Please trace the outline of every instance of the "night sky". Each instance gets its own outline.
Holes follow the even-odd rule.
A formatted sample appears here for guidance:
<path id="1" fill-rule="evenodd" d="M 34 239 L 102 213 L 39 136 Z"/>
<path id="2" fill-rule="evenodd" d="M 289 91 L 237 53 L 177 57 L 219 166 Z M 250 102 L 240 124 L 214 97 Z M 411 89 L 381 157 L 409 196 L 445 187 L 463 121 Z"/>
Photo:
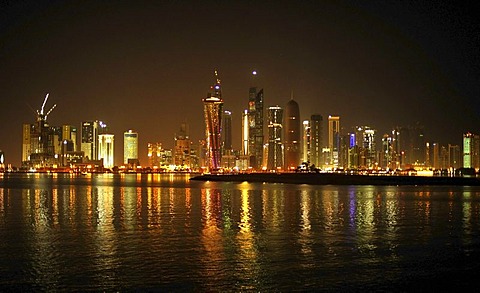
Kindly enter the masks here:
<path id="1" fill-rule="evenodd" d="M 139 134 L 140 162 L 146 164 L 146 143 L 159 140 L 167 148 L 172 148 L 174 135 L 185 120 L 190 124 L 190 137 L 195 141 L 204 137 L 203 107 L 202 102 L 214 80 L 213 69 L 218 68 L 223 87 L 224 108 L 233 111 L 234 147 L 240 148 L 241 113 L 247 106 L 252 69 L 257 71 L 256 85 L 265 89 L 265 107 L 273 105 L 285 106 L 293 92 L 304 120 L 314 113 L 323 115 L 325 121 L 329 114 L 341 116 L 341 123 L 346 133 L 355 125 L 368 125 L 377 129 L 379 138 L 397 125 L 424 124 L 427 141 L 460 144 L 463 132 L 480 133 L 480 26 L 475 20 L 478 11 L 454 2 L 434 1 L 371 1 L 367 4 L 354 1 L 210 1 L 1 1 L 0 8 L 0 148 L 5 152 L 7 163 L 20 164 L 22 123 L 34 123 L 35 117 L 30 107 L 39 109 L 47 92 L 51 94 L 47 107 L 58 105 L 48 118 L 50 125 L 72 124 L 80 128 L 81 121 L 98 119 L 106 122 L 116 139 L 116 164 L 121 164 L 123 156 L 123 131 L 134 128 Z"/>

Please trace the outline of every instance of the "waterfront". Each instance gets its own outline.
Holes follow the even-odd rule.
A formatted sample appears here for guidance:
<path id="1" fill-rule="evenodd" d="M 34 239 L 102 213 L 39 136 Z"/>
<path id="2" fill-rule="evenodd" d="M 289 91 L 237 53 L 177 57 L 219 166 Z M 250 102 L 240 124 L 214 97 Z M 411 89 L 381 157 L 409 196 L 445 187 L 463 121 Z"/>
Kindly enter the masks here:
<path id="1" fill-rule="evenodd" d="M 283 184 L 211 182 L 189 181 L 189 175 L 141 174 L 90 174 L 86 176 L 63 174 L 5 174 L 0 180 L 0 286 L 3 290 L 54 291 L 73 290 L 116 291 L 120 290 L 217 291 L 368 290 L 409 290 L 466 289 L 473 284 L 478 284 L 480 247 L 480 187 L 448 186 L 322 186 Z"/>

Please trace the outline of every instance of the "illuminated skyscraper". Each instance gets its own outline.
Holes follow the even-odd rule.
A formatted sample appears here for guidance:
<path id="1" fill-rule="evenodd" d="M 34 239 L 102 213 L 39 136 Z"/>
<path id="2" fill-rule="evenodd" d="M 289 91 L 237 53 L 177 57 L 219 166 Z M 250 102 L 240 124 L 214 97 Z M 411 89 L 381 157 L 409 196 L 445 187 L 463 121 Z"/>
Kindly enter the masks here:
<path id="1" fill-rule="evenodd" d="M 480 136 L 475 134 L 469 133 L 463 134 L 463 168 L 474 168 L 476 169 L 480 168 Z"/>
<path id="2" fill-rule="evenodd" d="M 323 162 L 322 161 L 323 152 L 322 151 L 323 147 L 322 143 L 323 137 L 323 129 L 322 125 L 323 121 L 323 117 L 318 114 L 313 114 L 310 118 L 310 161 L 311 165 L 315 165 L 318 168 L 320 168 Z"/>
<path id="3" fill-rule="evenodd" d="M 283 150 L 282 133 L 283 111 L 281 107 L 276 106 L 268 107 L 268 151 L 267 170 L 277 170 L 283 168 Z"/>
<path id="4" fill-rule="evenodd" d="M 300 147 L 301 131 L 301 127 L 299 106 L 297 102 L 292 99 L 286 104 L 285 110 L 284 133 L 284 138 L 285 170 L 293 170 L 297 168 L 300 164 L 300 157 L 301 151 Z"/>
<path id="5" fill-rule="evenodd" d="M 26 164 L 30 159 L 31 147 L 31 136 L 33 125 L 34 124 L 23 124 L 22 146 L 22 164 Z"/>
<path id="6" fill-rule="evenodd" d="M 70 148 L 69 146 L 69 151 L 77 151 L 77 127 L 72 125 L 63 125 L 62 128 L 62 140 L 64 144 L 67 140 L 67 144 L 72 147 Z"/>
<path id="7" fill-rule="evenodd" d="M 330 158 L 329 162 L 331 166 L 335 168 L 338 167 L 339 163 L 340 140 L 340 117 L 338 116 L 332 116 L 330 115 L 328 119 L 328 146 L 330 153 Z"/>
<path id="8" fill-rule="evenodd" d="M 103 161 L 103 166 L 106 168 L 110 168 L 114 167 L 114 135 L 112 134 L 99 134 L 98 137 L 98 158 Z"/>
<path id="9" fill-rule="evenodd" d="M 302 124 L 302 153 L 301 157 L 302 163 L 306 162 L 310 162 L 311 159 L 310 154 L 311 133 L 310 121 L 308 120 L 304 120 Z"/>
<path id="10" fill-rule="evenodd" d="M 189 168 L 191 164 L 190 158 L 191 146 L 191 142 L 189 136 L 189 127 L 187 123 L 181 123 L 179 132 L 175 134 L 174 158 L 174 165 L 180 168 Z"/>
<path id="11" fill-rule="evenodd" d="M 363 154 L 364 158 L 361 162 L 359 167 L 371 168 L 374 167 L 377 162 L 376 155 L 376 131 L 368 126 L 356 126 L 355 129 L 355 139 L 356 139 L 355 143 L 361 150 Z"/>
<path id="12" fill-rule="evenodd" d="M 82 122 L 81 143 L 81 149 L 84 153 L 85 158 L 88 160 L 98 160 L 98 135 L 106 131 L 106 126 L 103 122 L 99 121 L 88 121 Z"/>
<path id="13" fill-rule="evenodd" d="M 222 155 L 229 155 L 233 152 L 232 137 L 232 112 L 227 110 L 225 110 L 224 112 L 223 110 L 222 125 L 221 129 L 222 131 Z"/>
<path id="14" fill-rule="evenodd" d="M 53 128 L 48 125 L 47 117 L 57 105 L 55 105 L 49 110 L 45 112 L 45 107 L 49 95 L 47 94 L 43 102 L 41 109 L 36 111 L 36 122 L 29 125 L 25 124 L 23 128 L 23 135 L 22 158 L 28 158 L 25 163 L 28 165 L 35 167 L 50 167 L 56 164 L 53 134 Z M 30 144 L 29 147 L 25 145 L 29 140 Z M 31 133 L 27 133 L 29 127 Z"/>
<path id="15" fill-rule="evenodd" d="M 152 168 L 156 168 L 160 167 L 161 153 L 162 149 L 162 145 L 159 141 L 155 143 L 148 143 L 147 146 L 148 165 Z"/>
<path id="16" fill-rule="evenodd" d="M 124 158 L 123 162 L 125 165 L 129 164 L 129 160 L 137 160 L 138 162 L 138 133 L 131 130 L 127 130 L 129 131 L 124 132 Z"/>
<path id="17" fill-rule="evenodd" d="M 259 170 L 262 168 L 263 156 L 264 132 L 263 134 L 264 122 L 264 93 L 262 88 L 258 92 L 256 87 L 254 86 L 249 89 L 249 102 L 248 106 L 249 122 L 249 153 L 251 161 L 251 165 L 254 169 Z M 253 80 L 257 74 L 255 70 L 252 74 Z"/>
<path id="18" fill-rule="evenodd" d="M 204 114 L 206 135 L 207 153 L 207 165 L 208 171 L 213 172 L 217 171 L 221 165 L 221 122 L 223 107 L 223 101 L 221 93 L 221 82 L 218 76 L 218 73 L 215 69 L 215 75 L 216 81 L 215 85 L 211 87 L 211 91 L 203 101 L 204 105 Z"/>
<path id="19" fill-rule="evenodd" d="M 246 156 L 249 155 L 249 119 L 248 110 L 245 110 L 242 116 L 242 156 Z"/>

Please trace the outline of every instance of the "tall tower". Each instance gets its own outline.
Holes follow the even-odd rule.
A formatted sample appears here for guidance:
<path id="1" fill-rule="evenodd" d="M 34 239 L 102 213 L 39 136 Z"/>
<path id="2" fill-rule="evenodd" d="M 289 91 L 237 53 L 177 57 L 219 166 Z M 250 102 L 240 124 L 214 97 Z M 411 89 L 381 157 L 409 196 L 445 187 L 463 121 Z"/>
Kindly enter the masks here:
<path id="1" fill-rule="evenodd" d="M 318 168 L 320 168 L 322 164 L 322 149 L 323 129 L 322 125 L 323 121 L 323 117 L 318 114 L 313 114 L 310 118 L 310 161 L 311 165 L 315 165 Z"/>
<path id="2" fill-rule="evenodd" d="M 463 168 L 474 168 L 476 169 L 480 168 L 480 136 L 475 134 L 469 133 L 463 134 Z"/>
<path id="3" fill-rule="evenodd" d="M 283 109 L 277 106 L 273 106 L 268 108 L 268 151 L 267 170 L 276 170 L 283 167 L 283 154 L 282 131 Z"/>
<path id="4" fill-rule="evenodd" d="M 100 125 L 99 121 L 88 121 L 82 122 L 81 135 L 81 149 L 84 153 L 84 157 L 90 160 L 98 160 L 98 138 Z"/>
<path id="5" fill-rule="evenodd" d="M 98 137 L 98 158 L 103 161 L 103 166 L 106 168 L 110 168 L 114 167 L 114 135 L 112 134 L 99 134 Z"/>
<path id="6" fill-rule="evenodd" d="M 263 156 L 264 132 L 263 134 L 264 122 L 264 93 L 262 88 L 258 92 L 256 86 L 252 86 L 249 90 L 249 102 L 248 106 L 249 120 L 249 154 L 251 158 L 251 165 L 254 169 L 259 170 L 262 168 Z M 254 79 L 256 78 L 257 72 L 253 70 L 252 75 L 253 83 L 255 83 Z"/>
<path id="7" fill-rule="evenodd" d="M 300 156 L 301 152 L 300 147 L 301 129 L 299 105 L 293 98 L 287 103 L 285 109 L 284 132 L 285 166 L 285 170 L 293 170 L 297 168 L 301 162 L 300 161 Z"/>
<path id="8" fill-rule="evenodd" d="M 185 168 L 189 168 L 191 164 L 190 158 L 190 154 L 191 142 L 189 136 L 189 126 L 186 122 L 181 124 L 179 132 L 175 134 L 174 158 L 174 164 L 178 167 Z"/>
<path id="9" fill-rule="evenodd" d="M 233 150 L 232 139 L 232 112 L 227 110 L 225 110 L 224 112 L 223 110 L 222 125 L 222 155 L 227 155 L 231 154 Z"/>
<path id="10" fill-rule="evenodd" d="M 124 158 L 123 162 L 125 165 L 129 164 L 129 159 L 134 160 L 138 160 L 138 133 L 131 130 L 127 130 L 129 131 L 124 132 Z"/>
<path id="11" fill-rule="evenodd" d="M 302 153 L 301 157 L 302 163 L 306 162 L 310 162 L 311 156 L 310 150 L 311 136 L 311 132 L 310 121 L 308 120 L 304 120 L 302 124 Z"/>
<path id="12" fill-rule="evenodd" d="M 338 116 L 331 116 L 331 114 L 328 118 L 328 146 L 330 153 L 330 158 L 329 162 L 334 168 L 338 167 L 339 163 L 340 140 L 340 117 Z"/>
<path id="13" fill-rule="evenodd" d="M 213 172 L 217 171 L 221 165 L 221 122 L 223 106 L 223 101 L 221 93 L 221 82 L 218 76 L 217 70 L 215 70 L 215 75 L 216 83 L 211 87 L 211 91 L 203 101 L 204 105 L 204 116 L 206 128 L 207 160 L 207 165 L 208 171 Z"/>

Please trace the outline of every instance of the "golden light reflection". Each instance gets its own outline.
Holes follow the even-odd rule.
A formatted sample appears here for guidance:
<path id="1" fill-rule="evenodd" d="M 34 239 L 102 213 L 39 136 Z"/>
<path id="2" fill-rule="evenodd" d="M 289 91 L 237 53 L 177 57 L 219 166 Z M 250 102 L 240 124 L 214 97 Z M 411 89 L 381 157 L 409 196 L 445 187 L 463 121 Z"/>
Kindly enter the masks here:
<path id="1" fill-rule="evenodd" d="M 223 247 L 221 231 L 218 227 L 217 216 L 218 211 L 216 207 L 216 204 L 221 196 L 220 191 L 215 189 L 201 189 L 201 209 L 203 213 L 202 220 L 203 224 L 201 241 L 204 251 L 204 256 L 201 260 L 204 264 L 204 274 L 210 278 L 215 278 L 217 273 L 221 271 L 222 261 L 225 257 L 225 252 Z"/>
<path id="2" fill-rule="evenodd" d="M 301 229 L 299 237 L 299 243 L 301 246 L 301 253 L 307 257 L 312 257 L 313 255 L 312 246 L 314 242 L 312 238 L 312 229 L 310 217 L 311 217 L 311 199 L 312 197 L 307 190 L 302 190 L 300 196 L 300 201 L 301 223 Z M 308 265 L 313 265 L 313 263 L 309 262 Z"/>

